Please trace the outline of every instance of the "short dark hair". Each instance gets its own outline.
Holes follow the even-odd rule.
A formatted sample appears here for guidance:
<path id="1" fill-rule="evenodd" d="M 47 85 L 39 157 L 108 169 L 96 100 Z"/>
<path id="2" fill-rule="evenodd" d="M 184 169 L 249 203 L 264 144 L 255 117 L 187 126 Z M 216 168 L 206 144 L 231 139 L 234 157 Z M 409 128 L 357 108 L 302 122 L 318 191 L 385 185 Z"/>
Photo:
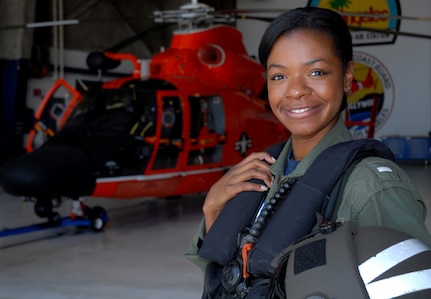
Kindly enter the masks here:
<path id="1" fill-rule="evenodd" d="M 269 26 L 266 30 L 261 40 L 259 47 L 259 58 L 260 62 L 265 69 L 267 68 L 267 60 L 275 42 L 281 35 L 291 32 L 297 29 L 310 29 L 325 33 L 329 36 L 332 42 L 336 56 L 340 59 L 345 70 L 349 62 L 352 61 L 352 39 L 347 25 L 341 15 L 334 11 L 329 9 L 314 7 L 301 7 L 283 13 L 271 22 Z"/>

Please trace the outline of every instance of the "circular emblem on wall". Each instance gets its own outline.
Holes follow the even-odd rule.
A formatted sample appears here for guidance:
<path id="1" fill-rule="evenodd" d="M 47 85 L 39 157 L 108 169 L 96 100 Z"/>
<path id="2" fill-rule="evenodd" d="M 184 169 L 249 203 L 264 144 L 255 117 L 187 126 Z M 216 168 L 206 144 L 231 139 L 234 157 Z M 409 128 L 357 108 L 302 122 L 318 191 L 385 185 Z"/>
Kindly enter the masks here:
<path id="1" fill-rule="evenodd" d="M 354 78 L 352 84 L 352 91 L 348 98 L 348 120 L 352 121 L 369 122 L 373 116 L 372 112 L 375 112 L 375 131 L 378 131 L 385 123 L 391 114 L 394 103 L 394 85 L 390 74 L 385 66 L 376 58 L 366 53 L 354 51 L 353 55 L 354 69 Z M 369 126 L 363 126 L 357 125 L 349 128 L 355 138 L 367 138 Z"/>

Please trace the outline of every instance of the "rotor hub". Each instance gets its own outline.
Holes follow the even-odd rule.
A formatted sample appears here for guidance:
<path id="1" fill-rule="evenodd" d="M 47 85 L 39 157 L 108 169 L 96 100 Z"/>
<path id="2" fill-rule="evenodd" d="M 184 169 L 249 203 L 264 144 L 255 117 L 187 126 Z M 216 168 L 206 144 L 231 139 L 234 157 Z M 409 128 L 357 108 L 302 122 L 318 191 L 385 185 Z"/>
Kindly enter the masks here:
<path id="1" fill-rule="evenodd" d="M 214 8 L 205 4 L 192 1 L 191 3 L 185 4 L 181 6 L 176 10 L 172 10 L 154 11 L 153 15 L 155 17 L 154 21 L 157 23 L 177 23 L 181 29 L 194 29 L 199 28 L 206 25 L 206 26 L 211 25 L 216 22 L 223 23 L 232 22 L 236 19 L 230 14 L 214 14 Z"/>

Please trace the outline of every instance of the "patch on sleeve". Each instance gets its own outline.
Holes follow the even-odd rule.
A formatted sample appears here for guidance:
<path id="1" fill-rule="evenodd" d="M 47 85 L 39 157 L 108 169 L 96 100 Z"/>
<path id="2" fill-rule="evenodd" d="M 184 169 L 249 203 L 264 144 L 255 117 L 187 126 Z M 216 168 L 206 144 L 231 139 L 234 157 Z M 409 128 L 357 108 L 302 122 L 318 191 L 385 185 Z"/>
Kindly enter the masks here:
<path id="1" fill-rule="evenodd" d="M 382 181 L 391 181 L 395 180 L 400 181 L 401 179 L 395 169 L 388 163 L 384 161 L 373 161 L 373 162 L 366 163 L 375 173 L 378 178 Z"/>

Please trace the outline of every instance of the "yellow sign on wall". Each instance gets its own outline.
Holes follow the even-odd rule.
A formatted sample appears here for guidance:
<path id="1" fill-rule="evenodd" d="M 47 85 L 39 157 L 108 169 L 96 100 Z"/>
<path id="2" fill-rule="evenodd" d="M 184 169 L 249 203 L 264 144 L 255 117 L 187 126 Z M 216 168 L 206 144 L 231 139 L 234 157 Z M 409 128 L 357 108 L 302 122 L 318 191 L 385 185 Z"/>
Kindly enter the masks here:
<path id="1" fill-rule="evenodd" d="M 320 7 L 327 8 L 338 11 L 343 17 L 351 30 L 353 44 L 356 46 L 394 43 L 396 39 L 397 35 L 389 33 L 392 30 L 398 30 L 400 26 L 400 22 L 401 10 L 399 1 L 395 0 L 310 0 L 308 6 Z M 374 29 L 373 31 L 361 30 L 361 28 Z"/>

